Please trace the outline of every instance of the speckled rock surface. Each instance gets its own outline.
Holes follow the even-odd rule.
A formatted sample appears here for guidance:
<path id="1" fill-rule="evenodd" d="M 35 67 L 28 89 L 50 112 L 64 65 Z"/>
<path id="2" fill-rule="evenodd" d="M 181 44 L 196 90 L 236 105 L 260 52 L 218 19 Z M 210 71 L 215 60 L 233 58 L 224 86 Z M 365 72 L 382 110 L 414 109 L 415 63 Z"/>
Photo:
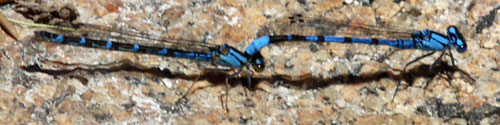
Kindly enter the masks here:
<path id="1" fill-rule="evenodd" d="M 450 25 L 457 25 L 467 40 L 468 50 L 464 53 L 453 52 L 457 67 L 453 67 L 447 55 L 431 72 L 428 67 L 439 57 L 437 53 L 409 66 L 404 77 L 401 72 L 406 63 L 429 52 L 417 50 L 399 50 L 390 47 L 353 44 L 282 43 L 264 48 L 261 52 L 265 58 L 267 68 L 262 72 L 253 72 L 252 87 L 247 87 L 245 74 L 229 81 L 230 87 L 227 92 L 223 83 L 230 73 L 202 72 L 202 67 L 213 67 L 211 63 L 149 55 L 93 49 L 40 42 L 32 39 L 34 28 L 17 26 L 22 38 L 19 42 L 7 37 L 0 44 L 0 124 L 53 123 L 65 124 L 134 123 L 147 124 L 154 123 L 185 124 L 416 124 L 499 124 L 500 104 L 500 11 L 500 2 L 494 0 L 472 1 L 440 0 L 381 0 L 377 1 L 361 0 L 296 0 L 255 1 L 233 0 L 220 1 L 204 0 L 150 0 L 146 1 L 128 0 L 68 0 L 52 1 L 34 2 L 27 1 L 3 5 L 2 13 L 7 17 L 29 22 L 69 25 L 81 22 L 137 31 L 149 34 L 202 41 L 212 44 L 228 44 L 242 50 L 254 39 L 264 35 L 292 33 L 306 35 L 351 35 L 363 37 L 392 37 L 388 34 L 359 32 L 354 29 L 333 27 L 302 27 L 286 21 L 290 15 L 301 14 L 305 23 L 348 22 L 352 24 L 363 24 L 405 31 L 430 29 L 442 32 Z M 184 98 L 180 98 L 194 82 L 194 89 Z M 403 84 L 393 100 L 397 83 Z M 229 97 L 226 103 L 225 94 Z M 227 103 L 228 111 L 224 108 Z"/>

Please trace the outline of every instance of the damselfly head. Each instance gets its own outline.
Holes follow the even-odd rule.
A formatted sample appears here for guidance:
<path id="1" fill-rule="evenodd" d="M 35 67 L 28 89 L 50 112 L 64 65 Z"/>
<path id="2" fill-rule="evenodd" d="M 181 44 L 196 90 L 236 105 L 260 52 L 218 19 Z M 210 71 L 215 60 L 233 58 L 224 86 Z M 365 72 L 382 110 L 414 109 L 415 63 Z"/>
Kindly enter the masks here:
<path id="1" fill-rule="evenodd" d="M 251 58 L 251 62 L 253 69 L 257 72 L 261 72 L 265 69 L 265 65 L 263 57 L 260 52 L 258 52 L 254 54 Z"/>
<path id="2" fill-rule="evenodd" d="M 458 28 L 455 26 L 452 26 L 448 27 L 447 31 L 449 39 L 453 41 L 455 44 L 456 50 L 461 53 L 466 51 L 467 50 L 467 46 L 466 41 L 463 36 L 460 32 Z"/>

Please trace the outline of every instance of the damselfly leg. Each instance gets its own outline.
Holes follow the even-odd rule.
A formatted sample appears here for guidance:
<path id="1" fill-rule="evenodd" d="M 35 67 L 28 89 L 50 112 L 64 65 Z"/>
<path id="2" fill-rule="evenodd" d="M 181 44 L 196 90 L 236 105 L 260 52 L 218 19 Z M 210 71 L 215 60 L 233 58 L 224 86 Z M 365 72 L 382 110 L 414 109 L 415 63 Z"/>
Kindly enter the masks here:
<path id="1" fill-rule="evenodd" d="M 402 73 L 401 74 L 402 79 L 404 80 L 406 76 L 406 70 L 409 65 L 414 63 L 426 57 L 433 55 L 436 51 L 433 51 L 429 53 L 422 56 L 418 57 L 415 59 L 406 64 L 404 68 Z M 434 70 L 436 64 L 441 61 L 445 54 L 446 54 L 446 50 L 443 50 L 439 57 L 433 62 L 429 68 L 429 71 L 433 71 L 433 68 Z M 392 101 L 394 101 L 394 99 L 398 91 L 401 84 L 401 80 L 397 85 L 393 96 Z M 454 58 L 451 52 L 451 50 L 452 49 L 448 48 L 448 52 L 450 53 L 450 56 L 453 67 L 455 67 L 456 66 L 454 62 Z M 432 80 L 426 82 L 424 89 L 426 89 L 428 85 Z M 408 84 L 411 85 L 411 83 Z"/>
<path id="2" fill-rule="evenodd" d="M 228 77 L 226 77 L 225 82 L 225 104 L 223 103 L 224 101 L 222 101 L 222 97 L 220 98 L 221 100 L 221 104 L 223 109 L 225 108 L 227 113 L 229 113 L 229 109 L 227 103 L 228 103 L 229 91 L 229 79 L 235 78 L 237 76 L 242 72 L 242 69 L 237 70 L 235 73 L 232 74 Z M 223 96 L 224 96 L 224 95 L 220 95 Z"/>
<path id="3" fill-rule="evenodd" d="M 452 64 L 452 66 L 456 67 L 454 66 L 457 66 L 455 64 L 455 60 L 451 51 L 451 48 L 448 47 L 448 49 L 450 56 Z"/>
<path id="4" fill-rule="evenodd" d="M 431 66 L 430 65 L 429 71 L 432 71 L 437 63 L 437 62 L 441 61 L 441 60 L 445 54 L 446 53 L 445 49 L 444 51 L 442 51 L 441 55 L 435 60 Z"/>
<path id="5" fill-rule="evenodd" d="M 426 57 L 433 55 L 436 51 L 433 51 L 429 53 L 422 56 L 418 57 L 411 61 L 406 64 L 405 65 L 401 74 L 402 79 L 403 79 L 404 81 L 405 77 L 406 70 L 409 65 L 414 63 Z M 399 90 L 400 84 L 401 86 L 401 82 L 400 80 L 396 86 L 395 90 L 392 100 L 393 102 L 396 95 Z"/>

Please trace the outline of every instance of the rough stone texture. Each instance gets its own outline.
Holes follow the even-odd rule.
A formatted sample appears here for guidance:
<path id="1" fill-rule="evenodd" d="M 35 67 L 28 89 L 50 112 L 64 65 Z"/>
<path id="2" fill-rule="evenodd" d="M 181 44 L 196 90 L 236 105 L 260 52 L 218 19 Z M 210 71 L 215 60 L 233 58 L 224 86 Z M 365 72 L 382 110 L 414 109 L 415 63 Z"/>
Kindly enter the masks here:
<path id="1" fill-rule="evenodd" d="M 213 67 L 210 63 L 124 52 L 117 52 L 46 43 L 31 39 L 34 28 L 17 26 L 23 39 L 19 42 L 7 37 L 0 44 L 0 124 L 52 123 L 67 124 L 129 123 L 216 124 L 427 124 L 499 124 L 500 102 L 500 21 L 499 17 L 500 2 L 494 0 L 472 1 L 440 0 L 377 1 L 361 0 L 285 0 L 265 1 L 223 0 L 219 1 L 207 0 L 69 0 L 35 2 L 27 1 L 4 6 L 2 12 L 7 17 L 29 22 L 51 23 L 65 25 L 81 22 L 137 31 L 179 39 L 188 39 L 217 44 L 227 43 L 242 50 L 254 39 L 264 35 L 290 33 L 308 35 L 348 35 L 364 37 L 398 37 L 385 32 L 361 31 L 355 27 L 360 24 L 395 29 L 399 31 L 430 29 L 442 32 L 450 25 L 457 25 L 467 40 L 468 50 L 464 54 L 452 50 L 458 68 L 451 66 L 450 58 L 446 57 L 430 72 L 429 67 L 440 54 L 436 54 L 409 66 L 404 77 L 401 72 L 406 63 L 428 52 L 417 50 L 398 50 L 392 47 L 355 44 L 345 44 L 285 43 L 268 46 L 261 51 L 266 60 L 266 71 L 253 73 L 253 87 L 246 86 L 244 74 L 238 79 L 229 80 L 230 88 L 226 91 L 224 82 L 229 73 L 206 73 L 197 80 L 202 71 L 202 67 Z M 288 16 L 301 13 L 305 23 L 349 23 L 350 28 L 334 27 L 307 27 L 289 23 Z M 196 84 L 186 98 L 180 98 L 193 83 Z M 403 85 L 393 100 L 394 91 L 399 82 Z M 226 103 L 229 113 L 225 108 Z"/>

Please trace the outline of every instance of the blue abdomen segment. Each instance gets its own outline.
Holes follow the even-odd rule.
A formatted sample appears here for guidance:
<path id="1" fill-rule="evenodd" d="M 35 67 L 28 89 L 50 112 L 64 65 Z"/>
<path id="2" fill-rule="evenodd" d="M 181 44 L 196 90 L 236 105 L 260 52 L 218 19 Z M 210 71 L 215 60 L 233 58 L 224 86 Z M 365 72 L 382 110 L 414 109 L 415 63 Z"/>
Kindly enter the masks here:
<path id="1" fill-rule="evenodd" d="M 113 45 L 111 41 L 110 40 L 106 41 L 105 49 L 106 48 L 107 49 L 111 49 L 112 45 Z"/>
<path id="2" fill-rule="evenodd" d="M 57 35 L 57 37 L 50 40 L 53 42 L 60 43 L 62 43 L 64 40 L 64 36 L 62 35 Z"/>
<path id="3" fill-rule="evenodd" d="M 264 36 L 259 38 L 258 38 L 250 43 L 250 45 L 246 48 L 245 53 L 249 55 L 253 55 L 257 52 L 259 51 L 266 46 L 270 44 L 271 40 L 270 42 L 270 36 Z"/>
<path id="4" fill-rule="evenodd" d="M 86 44 L 86 40 L 85 37 L 81 37 L 81 39 L 78 45 L 85 45 Z"/>
<path id="5" fill-rule="evenodd" d="M 164 48 L 156 53 L 160 54 L 158 55 L 166 55 L 168 53 L 168 49 Z"/>
<path id="6" fill-rule="evenodd" d="M 193 53 L 187 53 L 177 52 L 173 52 L 173 53 L 175 57 L 190 58 L 194 58 L 195 56 L 195 54 Z"/>

